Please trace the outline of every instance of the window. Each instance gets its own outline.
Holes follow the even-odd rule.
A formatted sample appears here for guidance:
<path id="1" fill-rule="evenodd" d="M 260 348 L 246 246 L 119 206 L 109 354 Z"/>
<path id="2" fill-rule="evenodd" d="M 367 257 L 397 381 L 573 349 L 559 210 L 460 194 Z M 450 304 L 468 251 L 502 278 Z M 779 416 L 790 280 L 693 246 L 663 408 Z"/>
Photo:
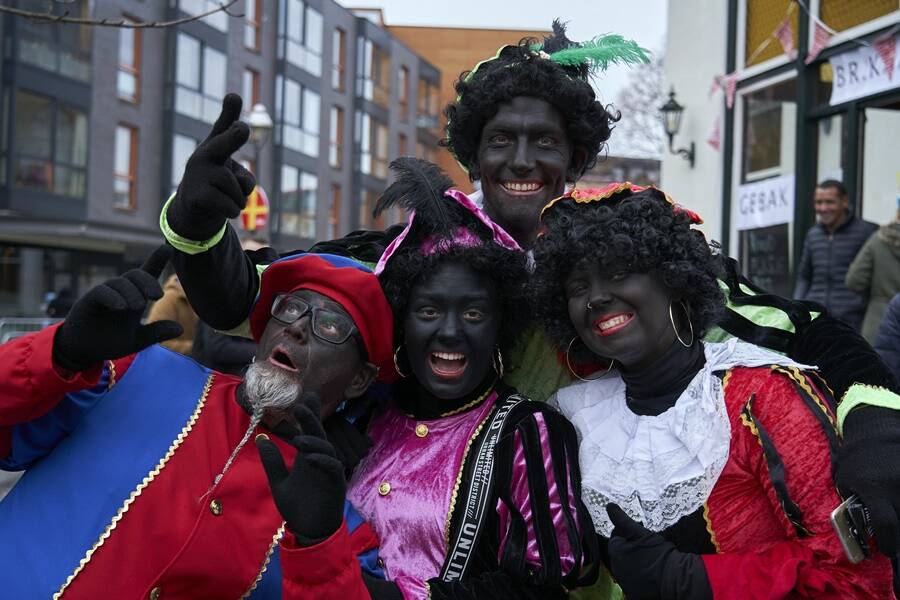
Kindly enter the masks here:
<path id="1" fill-rule="evenodd" d="M 123 209 L 134 209 L 136 205 L 136 177 L 138 138 L 138 131 L 134 126 L 119 124 L 116 130 L 115 144 L 114 175 L 113 207 Z"/>
<path id="2" fill-rule="evenodd" d="M 242 96 L 244 103 L 244 111 L 249 112 L 255 104 L 260 102 L 259 90 L 260 86 L 259 79 L 259 73 L 252 69 L 244 69 L 242 76 Z"/>
<path id="3" fill-rule="evenodd" d="M 252 51 L 259 52 L 260 48 L 261 25 L 262 13 L 262 0 L 246 0 L 244 11 L 244 46 Z"/>
<path id="4" fill-rule="evenodd" d="M 399 69 L 398 76 L 398 93 L 399 115 L 400 120 L 404 122 L 408 121 L 409 111 L 409 68 L 404 66 Z"/>
<path id="5" fill-rule="evenodd" d="M 426 160 L 430 162 L 436 162 L 436 152 L 434 148 L 427 145 L 421 142 L 416 142 L 416 157 Z"/>
<path id="6" fill-rule="evenodd" d="M 327 239 L 335 239 L 340 235 L 341 207 L 341 198 L 342 190 L 340 185 L 336 184 L 332 184 L 331 189 L 331 197 L 329 211 L 328 227 L 326 234 Z"/>
<path id="7" fill-rule="evenodd" d="M 218 9 L 222 5 L 219 0 L 179 0 L 179 8 L 184 12 L 190 15 L 196 15 L 209 12 Z M 220 10 L 203 18 L 202 21 L 208 25 L 223 32 L 228 32 L 228 14 L 224 11 Z"/>
<path id="8" fill-rule="evenodd" d="M 333 106 L 331 110 L 330 127 L 329 160 L 329 164 L 336 169 L 340 169 L 342 165 L 343 159 L 344 119 L 344 111 L 341 107 Z"/>
<path id="9" fill-rule="evenodd" d="M 176 81 L 175 109 L 178 113 L 213 124 L 220 111 L 221 101 L 225 94 L 226 57 L 223 53 L 203 44 L 195 38 L 180 32 L 177 39 Z"/>
<path id="10" fill-rule="evenodd" d="M 279 4 L 279 26 L 278 57 L 284 59 L 316 76 L 320 76 L 322 69 L 323 23 L 322 14 L 300 0 L 281 0 Z"/>
<path id="11" fill-rule="evenodd" d="M 369 40 L 359 36 L 358 42 L 357 71 L 357 79 L 356 94 L 360 97 L 372 101 L 379 106 L 388 107 L 390 100 L 389 80 L 390 66 L 390 58 L 381 47 Z"/>
<path id="12" fill-rule="evenodd" d="M 304 88 L 297 82 L 279 75 L 276 79 L 276 114 L 280 124 L 280 143 L 287 147 L 314 157 L 319 156 L 319 134 L 320 100 L 319 94 L 309 88 Z"/>
<path id="13" fill-rule="evenodd" d="M 119 56 L 117 86 L 119 98 L 135 103 L 139 101 L 140 93 L 140 78 L 142 33 L 140 29 L 121 27 L 119 31 Z M 130 21 L 135 21 L 127 17 L 125 18 Z"/>
<path id="14" fill-rule="evenodd" d="M 439 102 L 437 85 L 427 80 L 420 78 L 418 82 L 417 107 L 418 111 L 417 124 L 418 128 L 433 129 L 438 126 L 438 106 Z"/>
<path id="15" fill-rule="evenodd" d="M 819 0 L 819 13 L 822 20 L 829 26 L 837 31 L 844 31 L 852 27 L 863 24 L 889 14 L 900 9 L 900 3 L 896 0 L 867 0 L 862 2 L 858 0 Z"/>
<path id="16" fill-rule="evenodd" d="M 64 196 L 83 198 L 85 194 L 88 124 L 87 115 L 79 110 L 60 104 L 50 99 L 19 90 L 16 95 L 16 134 L 13 146 L 16 152 L 15 163 L 15 182 L 18 187 L 48 192 Z"/>
<path id="17" fill-rule="evenodd" d="M 408 156 L 408 139 L 406 135 L 401 132 L 398 136 L 398 148 L 397 152 L 398 156 Z"/>
<path id="18" fill-rule="evenodd" d="M 377 202 L 378 194 L 374 192 L 365 189 L 361 189 L 359 199 L 359 228 L 382 230 L 380 229 L 384 229 L 383 216 L 374 217 L 373 212 Z"/>
<path id="19" fill-rule="evenodd" d="M 782 46 L 772 37 L 774 32 L 785 18 L 789 4 L 794 0 L 753 0 L 746 3 L 745 44 L 744 62 L 746 67 L 783 55 Z M 793 10 L 791 16 L 791 26 L 793 39 L 797 41 L 798 29 L 798 15 L 803 11 L 799 10 Z"/>
<path id="20" fill-rule="evenodd" d="M 357 145 L 359 149 L 359 171 L 381 179 L 387 179 L 388 163 L 388 130 L 386 125 L 364 112 L 357 111 L 355 132 Z"/>
<path id="21" fill-rule="evenodd" d="M 25 19 L 17 19 L 15 24 L 18 30 L 18 59 L 24 63 L 84 82 L 89 82 L 91 73 L 91 27 L 86 25 L 78 25 L 67 23 L 51 23 L 32 21 Z M 18 4 L 18 8 L 43 13 L 49 10 L 55 14 L 65 14 L 70 17 L 89 18 L 88 1 L 84 0 L 62 3 L 37 0 L 21 0 Z"/>
<path id="22" fill-rule="evenodd" d="M 280 221 L 280 231 L 286 233 L 313 240 L 316 236 L 315 230 L 316 210 L 316 194 L 319 181 L 315 175 L 305 173 L 290 165 L 282 165 L 281 178 L 281 201 L 282 211 Z"/>
<path id="23" fill-rule="evenodd" d="M 173 191 L 177 188 L 182 178 L 187 161 L 195 149 L 199 142 L 192 138 L 176 133 L 173 138 L 172 163 L 171 175 L 172 177 L 171 183 Z"/>
<path id="24" fill-rule="evenodd" d="M 754 181 L 777 175 L 786 175 L 794 172 L 796 113 L 796 97 L 794 80 L 790 80 L 744 95 L 743 175 L 742 182 Z"/>
<path id="25" fill-rule="evenodd" d="M 336 28 L 333 33 L 333 51 L 332 87 L 336 90 L 342 92 L 345 90 L 346 43 L 346 34 L 341 28 Z"/>

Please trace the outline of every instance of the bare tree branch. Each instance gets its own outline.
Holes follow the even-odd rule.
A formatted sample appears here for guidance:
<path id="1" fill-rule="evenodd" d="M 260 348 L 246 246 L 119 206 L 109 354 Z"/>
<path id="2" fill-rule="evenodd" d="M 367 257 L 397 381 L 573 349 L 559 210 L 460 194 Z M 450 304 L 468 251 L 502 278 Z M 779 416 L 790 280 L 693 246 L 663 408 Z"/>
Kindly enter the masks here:
<path id="1" fill-rule="evenodd" d="M 662 156 L 665 146 L 665 134 L 660 117 L 659 108 L 665 102 L 664 83 L 664 71 L 662 53 L 656 53 L 653 62 L 636 68 L 630 73 L 627 86 L 621 91 L 614 106 L 621 112 L 621 118 L 609 143 L 611 155 L 637 157 L 636 156 L 658 158 Z"/>
<path id="2" fill-rule="evenodd" d="M 222 0 L 218 7 L 203 13 L 169 21 L 137 22 L 121 19 L 116 20 L 106 19 L 92 19 L 76 17 L 69 17 L 69 10 L 57 15 L 49 12 L 52 7 L 51 3 L 47 13 L 42 13 L 0 5 L 0 13 L 5 13 L 24 18 L 40 23 L 62 23 L 82 25 L 142 29 L 170 27 L 193 21 L 202 19 L 218 12 L 224 12 L 232 17 L 243 18 L 243 14 L 232 13 L 229 9 L 239 1 L 237 0 Z M 51 0 L 56 4 L 71 4 L 74 0 Z"/>

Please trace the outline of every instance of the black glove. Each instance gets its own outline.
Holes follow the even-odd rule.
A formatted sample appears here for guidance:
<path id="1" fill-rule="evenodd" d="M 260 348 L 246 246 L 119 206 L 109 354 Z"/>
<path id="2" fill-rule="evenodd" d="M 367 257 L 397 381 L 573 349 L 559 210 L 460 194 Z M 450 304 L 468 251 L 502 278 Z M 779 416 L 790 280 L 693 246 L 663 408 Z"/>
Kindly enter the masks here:
<path id="1" fill-rule="evenodd" d="M 615 504 L 608 504 L 606 510 L 614 526 L 608 545 L 611 572 L 629 600 L 662 598 L 671 599 L 712 599 L 712 593 L 700 555 L 677 551 L 676 546 L 661 535 L 651 531 L 632 519 Z"/>
<path id="2" fill-rule="evenodd" d="M 373 445 L 371 438 L 339 414 L 335 414 L 325 420 L 323 424 L 325 432 L 336 453 L 336 457 L 340 460 L 346 469 L 351 470 L 363 459 Z"/>
<path id="3" fill-rule="evenodd" d="M 131 270 L 121 276 L 113 278 L 91 289 L 74 304 L 67 317 L 55 334 L 52 352 L 53 364 L 70 371 L 82 371 L 102 361 L 127 356 L 159 342 L 178 337 L 184 329 L 177 322 L 166 319 L 141 326 L 141 319 L 149 300 L 162 298 L 163 291 L 158 281 L 159 276 L 171 256 L 172 248 L 166 244 L 155 250 L 140 269 Z"/>
<path id="4" fill-rule="evenodd" d="M 205 241 L 217 233 L 228 219 L 237 217 L 246 204 L 246 196 L 251 193 L 256 183 L 253 175 L 230 157 L 248 140 L 250 132 L 248 125 L 239 120 L 242 104 L 241 98 L 236 94 L 227 94 L 223 101 L 222 110 L 208 137 L 198 146 L 188 160 L 174 200 L 170 205 L 166 216 L 169 226 L 179 235 L 192 241 Z"/>
<path id="5" fill-rule="evenodd" d="M 843 443 L 838 452 L 835 474 L 835 483 L 844 494 L 856 493 L 869 510 L 878 550 L 889 556 L 896 556 L 900 550 L 900 478 L 900 411 L 879 407 L 862 405 L 852 410 L 847 416 L 843 425 Z"/>
<path id="6" fill-rule="evenodd" d="M 281 454 L 273 442 L 259 437 L 256 442 L 262 462 L 268 478 L 274 501 L 288 528 L 296 536 L 299 546 L 311 546 L 323 541 L 335 533 L 342 524 L 346 486 L 343 464 L 336 458 L 334 449 L 327 440 L 319 418 L 319 399 L 313 394 L 306 392 L 296 404 L 293 413 L 302 432 L 294 437 L 290 443 L 298 450 L 292 468 L 288 470 Z"/>

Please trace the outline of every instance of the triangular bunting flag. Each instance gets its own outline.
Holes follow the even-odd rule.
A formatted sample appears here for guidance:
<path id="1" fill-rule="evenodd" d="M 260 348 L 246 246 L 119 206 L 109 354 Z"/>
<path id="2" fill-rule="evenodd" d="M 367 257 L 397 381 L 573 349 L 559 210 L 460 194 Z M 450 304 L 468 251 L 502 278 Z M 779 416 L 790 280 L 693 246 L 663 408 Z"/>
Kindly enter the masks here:
<path id="1" fill-rule="evenodd" d="M 828 29 L 820 22 L 816 19 L 813 43 L 805 60 L 805 64 L 809 64 L 816 60 L 821 51 L 826 47 L 831 35 Z"/>
<path id="2" fill-rule="evenodd" d="M 796 59 L 797 53 L 795 46 L 791 22 L 791 17 L 789 13 L 782 22 L 773 34 L 779 41 L 786 55 L 792 60 Z"/>
<path id="3" fill-rule="evenodd" d="M 713 97 L 711 96 L 721 88 L 721 82 L 722 76 L 718 75 L 713 77 L 711 86 L 709 92 L 708 97 Z"/>
<path id="4" fill-rule="evenodd" d="M 896 57 L 896 40 L 893 34 L 890 35 L 876 40 L 873 43 L 874 48 L 884 64 L 886 72 L 892 81 Z"/>
<path id="5" fill-rule="evenodd" d="M 721 140 L 721 133 L 720 118 L 718 115 L 714 123 L 713 129 L 710 135 L 706 141 L 712 147 L 716 150 L 720 150 Z"/>
<path id="6" fill-rule="evenodd" d="M 726 98 L 726 104 L 729 110 L 733 108 L 735 92 L 736 92 L 737 73 L 731 73 L 724 76 L 724 86 Z"/>

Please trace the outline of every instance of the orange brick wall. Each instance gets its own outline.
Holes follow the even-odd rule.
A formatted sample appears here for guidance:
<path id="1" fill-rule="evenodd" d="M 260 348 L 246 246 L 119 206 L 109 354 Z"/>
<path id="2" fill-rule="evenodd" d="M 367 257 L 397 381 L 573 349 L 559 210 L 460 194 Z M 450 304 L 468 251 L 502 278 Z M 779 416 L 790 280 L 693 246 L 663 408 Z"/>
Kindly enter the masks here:
<path id="1" fill-rule="evenodd" d="M 461 72 L 472 69 L 479 61 L 494 55 L 503 44 L 513 44 L 525 37 L 543 38 L 550 31 L 537 31 L 400 26 L 390 26 L 386 29 L 402 42 L 441 71 L 440 91 L 441 111 L 456 95 L 453 87 Z M 446 149 L 440 148 L 437 153 L 438 163 L 454 180 L 457 186 L 466 191 L 471 191 L 472 187 L 467 175 Z M 441 134 L 446 123 L 446 118 L 441 113 Z"/>

